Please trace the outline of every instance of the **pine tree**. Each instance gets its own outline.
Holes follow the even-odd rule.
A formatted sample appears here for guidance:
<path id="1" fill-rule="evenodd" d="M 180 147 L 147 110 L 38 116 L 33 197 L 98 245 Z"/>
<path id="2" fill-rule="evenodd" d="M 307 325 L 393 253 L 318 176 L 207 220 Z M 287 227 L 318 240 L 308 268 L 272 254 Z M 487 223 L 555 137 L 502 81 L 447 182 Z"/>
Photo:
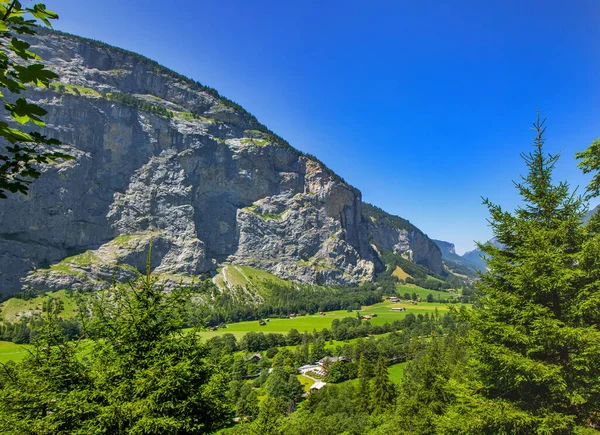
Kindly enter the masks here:
<path id="1" fill-rule="evenodd" d="M 396 395 L 396 391 L 394 386 L 389 379 L 389 376 L 386 363 L 384 357 L 379 357 L 375 370 L 375 375 L 372 381 L 371 394 L 371 400 L 372 412 L 375 414 L 379 414 L 394 406 Z"/>
<path id="2" fill-rule="evenodd" d="M 539 119 L 533 126 L 536 133 L 533 152 L 522 155 L 530 172 L 516 186 L 524 204 L 512 214 L 485 199 L 491 215 L 490 223 L 500 246 L 479 245 L 488 257 L 488 272 L 483 275 L 478 289 L 481 295 L 481 308 L 474 311 L 470 324 L 473 380 L 466 390 L 458 389 L 459 400 L 444 420 L 445 433 L 571 434 L 589 428 L 591 423 L 597 422 L 600 406 L 600 338 L 598 308 L 600 276 L 600 245 L 596 229 L 586 230 L 582 224 L 585 206 L 581 198 L 572 193 L 566 181 L 553 185 L 552 174 L 559 155 L 546 155 L 543 148 L 545 127 Z"/>
<path id="3" fill-rule="evenodd" d="M 365 413 L 369 412 L 371 405 L 371 385 L 370 387 L 371 372 L 368 361 L 362 354 L 359 359 L 358 372 L 358 377 L 359 381 L 357 391 L 356 390 L 355 406 L 358 412 Z"/>
<path id="4" fill-rule="evenodd" d="M 310 361 L 313 362 L 319 361 L 321 359 L 326 356 L 325 343 L 325 339 L 324 341 L 323 337 L 319 337 L 312 345 L 311 349 L 310 350 Z"/>

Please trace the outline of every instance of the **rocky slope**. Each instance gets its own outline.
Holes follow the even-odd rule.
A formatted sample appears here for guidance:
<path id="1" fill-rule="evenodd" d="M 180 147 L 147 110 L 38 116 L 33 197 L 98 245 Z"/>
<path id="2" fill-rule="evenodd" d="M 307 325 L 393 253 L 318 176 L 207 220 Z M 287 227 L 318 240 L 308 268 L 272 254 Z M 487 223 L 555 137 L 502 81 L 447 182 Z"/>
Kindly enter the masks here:
<path id="1" fill-rule="evenodd" d="M 139 55 L 89 40 L 44 30 L 29 42 L 59 76 L 61 81 L 50 89 L 34 89 L 26 96 L 49 111 L 43 133 L 60 139 L 75 160 L 44 167 L 42 177 L 32 184 L 28 197 L 14 195 L 0 205 L 0 296 L 6 296 L 27 286 L 46 289 L 106 287 L 112 280 L 125 281 L 144 269 L 147 251 L 152 243 L 151 267 L 168 279 L 187 282 L 214 273 L 218 266 L 228 262 L 266 270 L 280 277 L 308 283 L 333 284 L 353 284 L 372 279 L 377 269 L 382 267 L 375 246 L 399 251 L 438 274 L 442 269 L 440 250 L 418 228 L 399 228 L 365 218 L 361 194 L 318 161 L 295 150 L 242 109 L 213 90 L 185 78 Z"/>
<path id="2" fill-rule="evenodd" d="M 443 273 L 442 257 L 439 247 L 420 230 L 408 221 L 400 217 L 389 214 L 379 208 L 366 203 L 363 206 L 363 214 L 367 227 L 367 231 L 370 239 L 376 251 L 383 249 L 401 253 L 404 257 L 413 262 L 426 267 L 432 272 L 439 275 Z"/>

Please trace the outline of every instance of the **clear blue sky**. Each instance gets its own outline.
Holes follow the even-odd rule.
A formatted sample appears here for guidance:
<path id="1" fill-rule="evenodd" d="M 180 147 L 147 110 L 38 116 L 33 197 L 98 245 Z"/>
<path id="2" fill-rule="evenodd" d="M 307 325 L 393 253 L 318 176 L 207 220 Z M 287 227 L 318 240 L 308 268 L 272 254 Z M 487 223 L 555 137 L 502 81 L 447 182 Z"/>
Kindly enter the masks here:
<path id="1" fill-rule="evenodd" d="M 518 153 L 531 149 L 531 126 L 537 106 L 548 119 L 548 151 L 563 153 L 556 176 L 583 187 L 587 181 L 577 170 L 573 155 L 600 136 L 600 4 L 599 0 L 565 0 L 345 1 L 270 1 L 46 0 L 47 6 L 62 16 L 56 28 L 133 50 L 216 89 L 245 108 L 298 149 L 314 154 L 363 192 L 363 199 L 408 219 L 432 237 L 455 242 L 459 253 L 473 248 L 473 240 L 485 241 L 492 235 L 486 223 L 487 211 L 480 203 L 483 195 L 512 210 L 519 203 L 512 182 L 525 170 Z"/>

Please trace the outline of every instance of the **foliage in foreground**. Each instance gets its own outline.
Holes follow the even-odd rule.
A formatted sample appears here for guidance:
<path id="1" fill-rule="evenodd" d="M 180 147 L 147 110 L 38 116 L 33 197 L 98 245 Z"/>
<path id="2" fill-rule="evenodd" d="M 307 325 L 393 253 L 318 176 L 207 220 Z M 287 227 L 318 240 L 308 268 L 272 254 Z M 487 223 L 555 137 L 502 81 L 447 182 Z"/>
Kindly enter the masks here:
<path id="1" fill-rule="evenodd" d="M 18 126 L 31 123 L 37 127 L 44 127 L 43 116 L 47 114 L 46 110 L 39 106 L 28 102 L 24 97 L 14 97 L 27 89 L 27 85 L 34 86 L 48 87 L 51 81 L 57 78 L 56 74 L 45 68 L 39 55 L 30 50 L 30 44 L 17 36 L 25 34 L 31 35 L 35 34 L 36 20 L 51 28 L 50 20 L 58 19 L 57 14 L 49 10 L 42 4 L 36 4 L 31 8 L 23 8 L 18 0 L 0 0 L 0 89 L 0 100 L 8 114 Z M 52 149 L 61 144 L 59 141 L 45 136 L 36 131 L 23 131 L 20 127 L 15 128 L 4 122 L 0 122 L 0 186 L 0 199 L 7 198 L 6 192 L 27 194 L 29 183 L 41 175 L 37 165 L 50 162 L 59 158 L 68 159 L 73 157 Z M 32 19 L 24 19 L 27 15 Z M 2 92 L 9 92 L 8 96 Z"/>
<path id="2" fill-rule="evenodd" d="M 76 352 L 77 344 L 66 342 L 51 313 L 36 338 L 34 350 L 19 364 L 9 363 L 1 367 L 0 386 L 0 432 L 8 434 L 97 434 L 118 433 L 141 434 L 195 434 L 208 433 L 224 425 L 230 419 L 230 410 L 226 400 L 226 380 L 222 370 L 206 360 L 207 346 L 201 342 L 195 330 L 184 335 L 181 328 L 188 294 L 182 291 L 164 292 L 149 274 L 127 287 L 116 287 L 106 298 L 95 301 L 93 321 L 85 326 L 91 339 L 83 350 Z"/>

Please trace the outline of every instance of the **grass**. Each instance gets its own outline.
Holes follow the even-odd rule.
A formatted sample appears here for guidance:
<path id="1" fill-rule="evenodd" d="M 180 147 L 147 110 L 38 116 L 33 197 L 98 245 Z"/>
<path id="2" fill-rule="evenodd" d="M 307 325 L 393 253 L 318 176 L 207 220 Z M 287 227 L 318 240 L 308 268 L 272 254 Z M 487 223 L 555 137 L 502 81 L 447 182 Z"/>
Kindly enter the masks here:
<path id="1" fill-rule="evenodd" d="M 223 289 L 229 288 L 230 290 L 236 288 L 243 288 L 252 293 L 258 294 L 262 296 L 266 296 L 267 290 L 265 284 L 268 282 L 273 282 L 280 286 L 288 287 L 294 285 L 289 281 L 284 280 L 266 271 L 252 268 L 247 266 L 233 265 L 228 265 L 218 270 L 218 274 L 214 279 L 215 284 L 219 287 Z"/>
<path id="2" fill-rule="evenodd" d="M 435 300 L 444 300 L 457 296 L 454 293 L 435 290 L 426 289 L 412 284 L 400 284 L 396 286 L 397 293 L 401 297 L 403 297 L 404 293 L 408 293 L 411 295 L 415 293 L 424 300 L 425 300 L 428 294 L 432 294 Z"/>
<path id="3" fill-rule="evenodd" d="M 50 87 L 53 91 L 73 95 L 78 95 L 92 97 L 103 97 L 101 93 L 91 88 L 76 85 L 65 83 L 55 82 L 50 83 Z"/>
<path id="4" fill-rule="evenodd" d="M 215 124 L 219 122 L 216 119 L 204 117 L 193 113 L 191 112 L 186 112 L 172 111 L 173 115 L 178 118 L 186 120 L 198 120 L 202 122 L 208 123 Z"/>
<path id="5" fill-rule="evenodd" d="M 240 141 L 241 144 L 253 144 L 257 146 L 263 147 L 270 142 L 267 140 L 256 139 L 247 138 Z"/>
<path id="6" fill-rule="evenodd" d="M 298 380 L 299 380 L 303 387 L 305 392 L 310 390 L 310 388 L 313 384 L 315 382 L 311 379 L 305 376 L 301 375 L 297 375 Z"/>
<path id="7" fill-rule="evenodd" d="M 398 279 L 405 280 L 410 277 L 412 278 L 411 275 L 410 275 L 403 270 L 400 266 L 397 266 L 395 270 L 392 273 L 392 275 L 398 278 Z"/>
<path id="8" fill-rule="evenodd" d="M 400 363 L 392 365 L 388 367 L 388 371 L 390 380 L 391 381 L 396 384 L 400 384 L 402 379 L 403 374 L 407 363 L 403 362 L 404 363 Z"/>
<path id="9" fill-rule="evenodd" d="M 3 322 L 7 322 L 14 323 L 18 322 L 23 315 L 28 312 L 35 314 L 41 314 L 43 302 L 51 298 L 63 301 L 64 308 L 59 315 L 64 318 L 74 318 L 77 310 L 76 302 L 68 296 L 65 290 L 61 290 L 54 292 L 50 292 L 28 300 L 16 298 L 12 298 L 0 304 L 0 311 Z"/>
<path id="10" fill-rule="evenodd" d="M 401 384 L 403 373 L 407 363 L 404 362 L 402 363 L 395 364 L 388 367 L 388 372 L 390 381 L 397 385 Z M 335 385 L 349 384 L 354 385 L 352 386 L 357 387 L 360 379 L 356 378 L 350 380 L 344 381 Z"/>
<path id="11" fill-rule="evenodd" d="M 251 205 L 253 206 L 244 207 L 243 210 L 254 214 L 260 217 L 264 220 L 270 220 L 268 219 L 277 220 L 281 220 L 283 216 L 287 210 L 285 210 L 282 212 L 277 214 L 273 213 L 261 213 L 257 211 L 258 207 L 257 205 Z"/>
<path id="12" fill-rule="evenodd" d="M 24 345 L 12 343 L 13 342 L 0 341 L 0 363 L 5 363 L 9 361 L 19 362 L 26 356 L 29 345 Z"/>
<path id="13" fill-rule="evenodd" d="M 319 331 L 325 328 L 330 329 L 333 319 L 340 319 L 348 317 L 356 317 L 357 311 L 350 312 L 343 310 L 328 312 L 324 317 L 318 314 L 302 316 L 294 318 L 271 318 L 264 326 L 260 326 L 257 320 L 227 324 L 227 328 L 214 331 L 205 331 L 201 332 L 202 337 L 209 338 L 227 333 L 231 333 L 239 339 L 248 332 L 278 333 L 286 334 L 292 329 L 296 329 L 301 333 L 305 331 L 311 332 L 315 329 Z M 448 304 L 442 303 L 429 303 L 425 302 L 415 305 L 400 303 L 383 302 L 374 305 L 365 307 L 360 311 L 361 315 L 374 313 L 378 315 L 371 322 L 379 325 L 401 319 L 409 313 L 420 314 L 432 313 L 436 308 L 441 312 L 448 311 Z M 407 311 L 391 311 L 391 307 L 406 307 Z"/>

